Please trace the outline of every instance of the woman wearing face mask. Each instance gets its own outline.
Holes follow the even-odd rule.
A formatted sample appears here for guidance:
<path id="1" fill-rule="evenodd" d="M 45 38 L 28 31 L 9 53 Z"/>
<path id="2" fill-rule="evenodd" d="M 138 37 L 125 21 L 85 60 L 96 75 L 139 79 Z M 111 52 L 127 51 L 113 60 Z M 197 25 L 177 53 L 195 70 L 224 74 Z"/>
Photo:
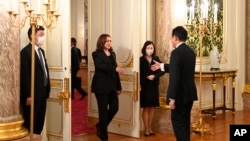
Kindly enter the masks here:
<path id="1" fill-rule="evenodd" d="M 158 89 L 159 81 L 159 77 L 163 75 L 164 73 L 165 72 L 159 70 L 157 71 L 152 71 L 150 66 L 154 64 L 153 60 L 156 60 L 160 62 L 159 58 L 156 56 L 155 52 L 155 46 L 153 42 L 151 41 L 146 41 L 141 51 L 142 52 L 142 56 L 140 58 L 140 81 L 141 89 L 140 94 L 141 108 L 143 108 L 142 113 L 142 117 L 144 125 L 144 136 L 154 135 L 153 129 L 152 131 L 151 126 L 154 113 L 154 107 L 159 106 L 159 87 Z"/>

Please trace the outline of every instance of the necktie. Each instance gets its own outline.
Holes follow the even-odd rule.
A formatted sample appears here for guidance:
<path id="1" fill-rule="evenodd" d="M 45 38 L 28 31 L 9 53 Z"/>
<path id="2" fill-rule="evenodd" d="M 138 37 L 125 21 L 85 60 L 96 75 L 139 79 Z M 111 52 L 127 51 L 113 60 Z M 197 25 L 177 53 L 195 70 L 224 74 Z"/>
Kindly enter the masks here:
<path id="1" fill-rule="evenodd" d="M 40 63 L 41 64 L 44 76 L 44 86 L 46 86 L 48 82 L 47 77 L 45 66 L 44 58 L 42 53 L 42 49 L 40 48 L 39 47 L 38 52 Z"/>

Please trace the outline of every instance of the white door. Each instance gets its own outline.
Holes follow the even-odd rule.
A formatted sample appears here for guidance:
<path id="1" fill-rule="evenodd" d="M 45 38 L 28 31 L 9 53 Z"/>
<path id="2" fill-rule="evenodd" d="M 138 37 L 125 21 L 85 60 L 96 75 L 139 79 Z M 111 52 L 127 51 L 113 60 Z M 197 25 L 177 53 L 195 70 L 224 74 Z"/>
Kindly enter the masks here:
<path id="1" fill-rule="evenodd" d="M 59 14 L 61 15 L 58 19 L 56 26 L 56 28 L 52 30 L 46 29 L 47 38 L 46 51 L 46 55 L 49 67 L 50 76 L 51 90 L 50 96 L 47 102 L 46 131 L 48 141 L 71 141 L 71 110 L 70 87 L 70 48 L 71 50 L 70 43 L 71 34 L 70 23 L 70 0 L 60 1 L 58 8 Z"/>
<path id="2" fill-rule="evenodd" d="M 92 57 L 92 53 L 96 48 L 96 44 L 98 36 L 103 33 L 107 33 L 111 35 L 112 41 L 112 45 L 117 57 L 118 65 L 124 67 L 126 71 L 126 74 L 120 75 L 123 90 L 121 95 L 119 97 L 119 110 L 115 117 L 112 121 L 108 128 L 108 131 L 114 133 L 138 138 L 140 135 L 140 109 L 138 73 L 139 71 L 139 58 L 141 53 L 141 49 L 143 44 L 146 40 L 146 0 L 91 0 L 88 3 L 89 15 L 88 13 L 89 25 L 88 23 L 89 33 L 88 39 L 89 62 L 88 70 L 89 78 L 88 76 L 89 84 L 89 101 L 88 105 L 89 109 L 88 114 L 90 121 L 94 121 L 98 120 L 98 110 L 96 100 L 94 94 L 91 94 L 90 90 L 92 80 L 94 72 L 94 66 Z"/>

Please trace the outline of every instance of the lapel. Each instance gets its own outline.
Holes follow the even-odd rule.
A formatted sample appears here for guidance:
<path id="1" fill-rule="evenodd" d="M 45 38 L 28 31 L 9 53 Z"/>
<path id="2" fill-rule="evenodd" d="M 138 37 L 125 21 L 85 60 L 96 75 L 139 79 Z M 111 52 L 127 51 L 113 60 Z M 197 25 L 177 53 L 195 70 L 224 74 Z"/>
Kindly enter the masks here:
<path id="1" fill-rule="evenodd" d="M 29 43 L 29 47 L 28 45 L 30 52 L 30 61 L 32 57 L 32 45 L 33 44 Z M 34 52 L 35 50 L 35 61 L 39 62 L 40 64 L 40 61 L 37 53 L 35 49 Z"/>

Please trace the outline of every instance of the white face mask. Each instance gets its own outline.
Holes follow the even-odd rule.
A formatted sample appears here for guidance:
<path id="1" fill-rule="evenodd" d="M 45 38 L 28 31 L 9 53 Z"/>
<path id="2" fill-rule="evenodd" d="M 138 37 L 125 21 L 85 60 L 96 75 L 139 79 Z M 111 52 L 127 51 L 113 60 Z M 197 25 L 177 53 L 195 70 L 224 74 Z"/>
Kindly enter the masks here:
<path id="1" fill-rule="evenodd" d="M 150 56 L 153 54 L 154 50 L 152 49 L 146 49 L 146 53 L 149 57 Z"/>
<path id="2" fill-rule="evenodd" d="M 37 45 L 40 46 L 44 43 L 45 39 L 45 37 L 43 36 L 39 37 L 38 37 L 37 41 Z"/>

